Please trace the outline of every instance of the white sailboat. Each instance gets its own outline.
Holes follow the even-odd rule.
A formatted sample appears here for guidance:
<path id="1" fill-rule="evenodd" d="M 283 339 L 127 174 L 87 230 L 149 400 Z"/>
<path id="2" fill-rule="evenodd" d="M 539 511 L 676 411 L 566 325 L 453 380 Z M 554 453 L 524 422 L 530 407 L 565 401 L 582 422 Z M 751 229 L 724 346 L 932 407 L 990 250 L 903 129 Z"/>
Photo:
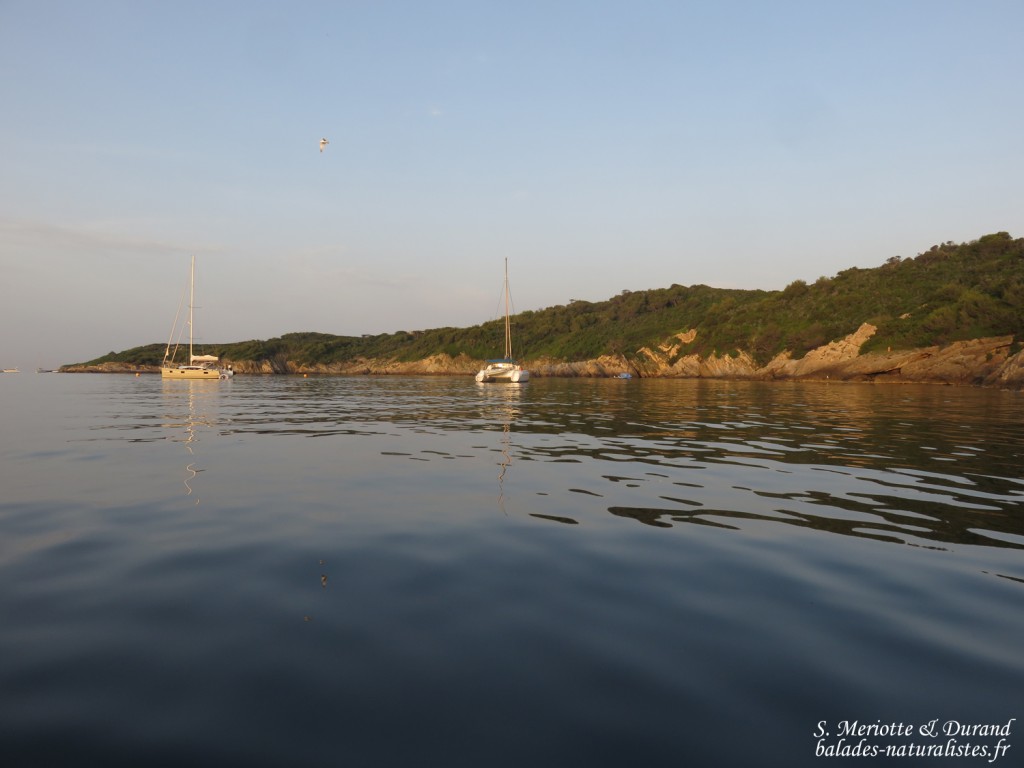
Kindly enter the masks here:
<path id="1" fill-rule="evenodd" d="M 503 358 L 488 360 L 487 365 L 476 374 L 475 381 L 482 383 L 526 383 L 529 379 L 529 371 L 516 361 L 512 355 L 510 312 L 510 300 L 507 259 L 506 257 L 505 262 L 504 291 L 505 313 L 505 354 Z"/>
<path id="2" fill-rule="evenodd" d="M 220 380 L 227 379 L 233 376 L 234 372 L 230 366 L 222 367 L 218 365 L 219 357 L 211 355 L 194 355 L 193 350 L 194 277 L 195 271 L 195 258 L 193 254 L 191 261 L 189 307 L 189 363 L 175 365 L 173 359 L 175 354 L 171 352 L 171 344 L 177 325 L 177 316 L 166 348 L 161 370 L 162 378 L 173 379 L 205 379 Z"/>

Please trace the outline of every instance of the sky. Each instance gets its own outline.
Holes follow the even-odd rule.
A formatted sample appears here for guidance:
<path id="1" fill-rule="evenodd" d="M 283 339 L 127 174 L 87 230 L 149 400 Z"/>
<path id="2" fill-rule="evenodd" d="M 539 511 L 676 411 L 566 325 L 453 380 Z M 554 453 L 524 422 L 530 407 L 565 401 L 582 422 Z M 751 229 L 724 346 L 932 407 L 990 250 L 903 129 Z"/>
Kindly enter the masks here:
<path id="1" fill-rule="evenodd" d="M 440 0 L 303 2 L 0 0 L 0 367 L 54 367 L 168 339 L 196 256 L 195 339 L 208 344 L 270 338 L 298 330 L 351 335 L 474 325 L 500 316 L 505 258 L 516 311 L 675 285 L 772 289 L 924 252 L 936 243 L 969 241 L 997 230 L 1024 237 L 1024 45 L 1024 4 L 1017 0 L 763 1 Z"/>

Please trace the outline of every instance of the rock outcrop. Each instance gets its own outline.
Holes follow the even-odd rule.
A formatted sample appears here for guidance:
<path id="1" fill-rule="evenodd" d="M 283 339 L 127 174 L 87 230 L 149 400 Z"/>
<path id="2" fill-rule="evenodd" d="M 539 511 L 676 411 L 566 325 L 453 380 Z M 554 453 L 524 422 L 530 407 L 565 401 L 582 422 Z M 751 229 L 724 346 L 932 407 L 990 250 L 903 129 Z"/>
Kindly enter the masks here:
<path id="1" fill-rule="evenodd" d="M 793 360 L 790 352 L 783 352 L 758 371 L 758 376 L 772 378 L 791 378 L 811 376 L 846 364 L 860 356 L 860 350 L 863 345 L 878 330 L 875 326 L 864 323 L 852 334 L 810 351 L 801 359 Z"/>
<path id="2" fill-rule="evenodd" d="M 542 358 L 534 360 L 526 361 L 532 375 L 564 377 L 613 377 L 623 373 L 628 373 L 635 376 L 639 375 L 637 368 L 629 363 L 623 355 L 607 355 L 592 360 L 571 362 Z"/>
<path id="3" fill-rule="evenodd" d="M 987 376 L 983 383 L 989 386 L 996 386 L 1008 388 L 1024 389 L 1024 349 L 1012 356 L 1008 356 L 998 368 Z"/>
<path id="4" fill-rule="evenodd" d="M 861 353 L 861 347 L 878 329 L 866 322 L 852 334 L 811 351 L 798 360 L 789 352 L 781 353 L 763 367 L 758 367 L 748 353 L 738 350 L 735 356 L 720 357 L 714 353 L 706 359 L 695 355 L 672 359 L 680 347 L 664 346 L 654 350 L 643 348 L 638 351 L 642 375 L 656 377 L 692 377 L 770 379 L 810 379 L 856 381 L 921 382 L 998 386 L 1010 388 L 1024 388 L 1024 350 L 1011 355 L 1014 340 L 1011 335 L 954 342 L 948 345 L 909 350 Z"/>

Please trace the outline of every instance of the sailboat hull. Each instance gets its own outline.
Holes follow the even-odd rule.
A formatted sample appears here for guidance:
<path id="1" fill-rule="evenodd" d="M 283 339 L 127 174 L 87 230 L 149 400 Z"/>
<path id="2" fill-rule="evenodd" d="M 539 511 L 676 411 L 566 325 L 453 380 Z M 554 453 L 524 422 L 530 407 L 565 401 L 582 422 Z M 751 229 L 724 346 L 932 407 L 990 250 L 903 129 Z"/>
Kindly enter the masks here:
<path id="1" fill-rule="evenodd" d="M 161 368 L 162 378 L 169 379 L 187 379 L 194 380 L 198 379 L 215 380 L 227 379 L 233 377 L 233 370 L 229 369 L 220 369 L 197 366 L 165 366 Z"/>

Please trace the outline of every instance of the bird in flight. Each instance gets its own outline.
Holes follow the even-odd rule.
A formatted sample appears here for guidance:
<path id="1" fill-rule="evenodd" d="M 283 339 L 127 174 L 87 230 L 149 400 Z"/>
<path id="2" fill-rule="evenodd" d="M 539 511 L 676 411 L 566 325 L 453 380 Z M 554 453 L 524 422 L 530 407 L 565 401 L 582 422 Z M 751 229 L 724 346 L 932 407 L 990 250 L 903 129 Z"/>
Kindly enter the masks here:
<path id="1" fill-rule="evenodd" d="M 324 150 L 324 147 L 329 144 L 329 140 L 325 138 L 321 138 L 319 145 L 321 154 Z"/>

